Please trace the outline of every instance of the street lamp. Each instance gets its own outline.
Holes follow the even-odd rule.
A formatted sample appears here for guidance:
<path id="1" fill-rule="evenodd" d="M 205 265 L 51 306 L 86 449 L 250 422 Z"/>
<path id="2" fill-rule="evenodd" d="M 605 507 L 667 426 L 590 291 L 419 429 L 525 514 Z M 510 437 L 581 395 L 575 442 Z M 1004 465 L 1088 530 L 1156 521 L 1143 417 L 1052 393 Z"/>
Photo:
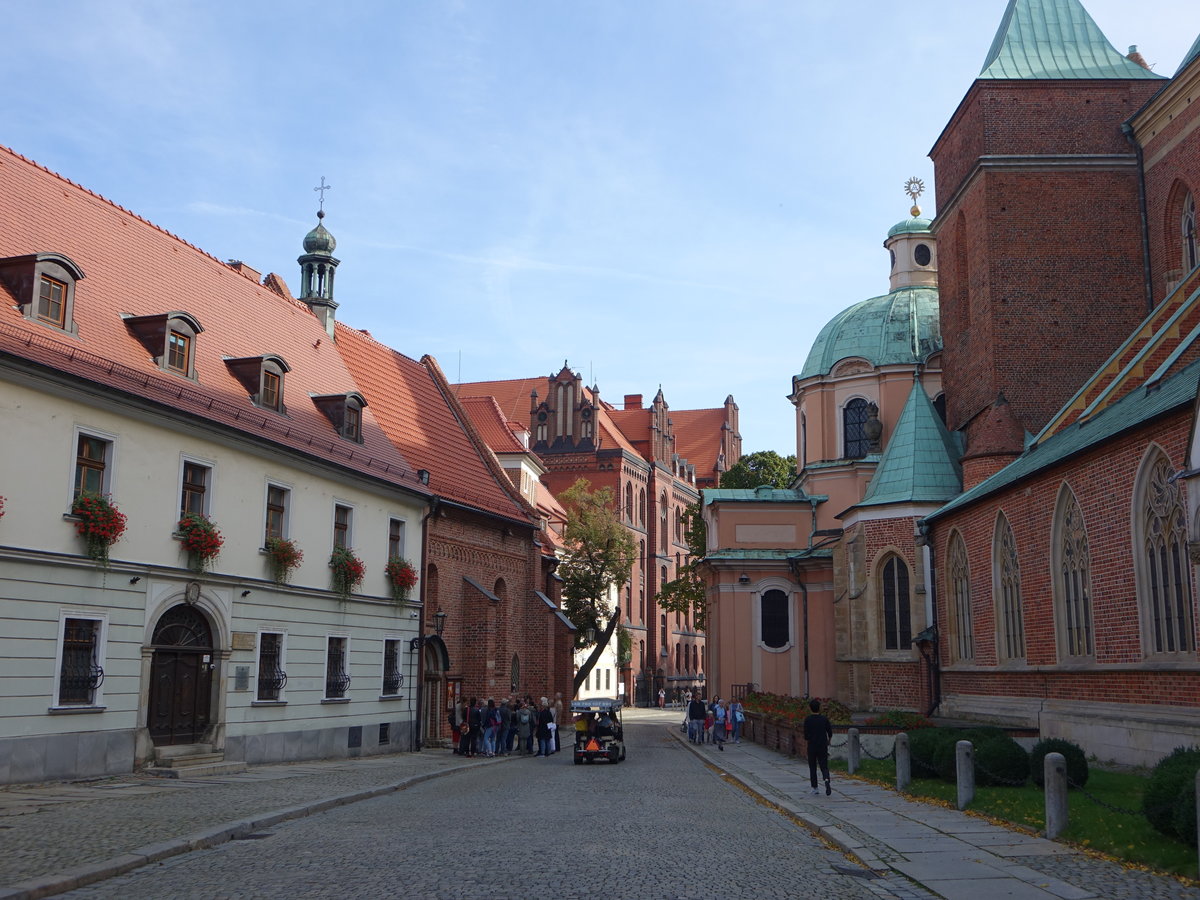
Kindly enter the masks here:
<path id="1" fill-rule="evenodd" d="M 435 626 L 436 637 L 441 638 L 444 630 L 447 615 L 440 607 L 438 611 L 433 617 Z M 414 651 L 421 647 L 427 641 L 430 636 L 426 635 L 421 635 L 410 639 L 410 650 Z"/>

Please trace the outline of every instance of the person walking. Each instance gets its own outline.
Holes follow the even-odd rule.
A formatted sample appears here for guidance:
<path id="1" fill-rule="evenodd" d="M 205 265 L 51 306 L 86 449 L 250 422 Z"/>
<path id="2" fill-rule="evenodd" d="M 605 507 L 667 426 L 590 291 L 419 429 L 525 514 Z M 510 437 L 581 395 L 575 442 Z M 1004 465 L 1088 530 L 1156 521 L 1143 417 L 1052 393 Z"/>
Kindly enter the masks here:
<path id="1" fill-rule="evenodd" d="M 538 710 L 536 734 L 539 748 L 536 757 L 547 757 L 551 754 L 552 734 L 553 714 L 546 697 L 542 697 L 540 701 Z"/>
<path id="2" fill-rule="evenodd" d="M 804 720 L 803 731 L 807 746 L 807 756 L 809 765 L 811 789 L 813 795 L 818 794 L 817 770 L 819 765 L 824 779 L 825 795 L 831 795 L 831 785 L 828 764 L 828 749 L 833 733 L 832 724 L 826 716 L 820 713 L 820 700 L 812 699 L 809 704 L 811 712 Z"/>
<path id="3" fill-rule="evenodd" d="M 723 751 L 726 738 L 726 727 L 727 711 L 722 700 L 718 697 L 714 703 L 712 712 L 714 721 L 713 724 L 713 738 L 717 745 L 719 751 Z"/>
<path id="4" fill-rule="evenodd" d="M 735 744 L 740 744 L 741 740 L 740 736 L 742 727 L 745 721 L 745 713 L 743 705 L 740 700 L 734 699 L 730 705 L 729 711 L 732 728 L 732 737 Z"/>
<path id="5" fill-rule="evenodd" d="M 553 742 L 553 747 L 552 752 L 558 752 L 561 748 L 561 739 L 559 735 L 559 725 L 563 720 L 563 705 L 561 692 L 556 692 L 554 703 L 552 708 L 553 718 L 552 734 Z"/>
<path id="6" fill-rule="evenodd" d="M 688 739 L 693 743 L 702 743 L 703 728 L 706 712 L 703 701 L 694 696 L 688 703 Z"/>
<path id="7" fill-rule="evenodd" d="M 657 695 L 658 699 L 658 707 L 661 709 L 665 708 L 665 699 L 666 695 L 664 690 L 660 688 Z"/>

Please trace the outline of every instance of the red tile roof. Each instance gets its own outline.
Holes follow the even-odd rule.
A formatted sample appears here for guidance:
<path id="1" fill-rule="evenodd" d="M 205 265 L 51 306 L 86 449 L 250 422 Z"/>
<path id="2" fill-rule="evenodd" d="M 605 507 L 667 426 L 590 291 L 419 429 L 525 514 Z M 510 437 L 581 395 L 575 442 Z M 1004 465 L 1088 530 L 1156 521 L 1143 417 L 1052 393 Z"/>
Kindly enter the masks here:
<path id="1" fill-rule="evenodd" d="M 338 322 L 336 329 L 338 346 L 382 428 L 414 467 L 430 471 L 430 488 L 439 496 L 489 513 L 530 524 L 534 513 L 510 482 L 481 438 L 478 443 L 464 411 L 454 398 L 434 358 L 427 356 L 418 362 L 375 341 L 369 335 Z"/>
<path id="2" fill-rule="evenodd" d="M 429 492 L 417 482 L 415 471 L 381 430 L 370 407 L 363 411 L 363 443 L 342 439 L 309 397 L 359 390 L 332 341 L 307 307 L 259 285 L 231 267 L 134 214 L 15 153 L 0 146 L 0 195 L 3 199 L 4 223 L 0 230 L 0 259 L 54 251 L 68 256 L 86 275 L 76 286 L 74 313 L 77 336 L 29 320 L 9 301 L 0 310 L 0 351 L 246 434 L 247 440 L 269 442 L 422 494 Z M 196 318 L 204 329 L 194 342 L 196 380 L 187 379 L 160 369 L 125 325 L 120 314 L 153 315 L 184 310 Z M 270 354 L 281 356 L 291 368 L 284 380 L 285 416 L 255 406 L 223 360 Z"/>
<path id="3" fill-rule="evenodd" d="M 694 467 L 698 476 L 710 476 L 716 469 L 718 458 L 722 451 L 722 429 L 726 422 L 726 410 L 722 407 L 710 409 L 684 410 L 672 410 L 670 416 L 673 422 L 676 441 L 676 453 Z"/>
<path id="4" fill-rule="evenodd" d="M 483 439 L 495 453 L 521 453 L 529 451 L 513 432 L 512 423 L 504 415 L 494 397 L 485 396 L 481 397 L 459 397 L 460 402 Z"/>

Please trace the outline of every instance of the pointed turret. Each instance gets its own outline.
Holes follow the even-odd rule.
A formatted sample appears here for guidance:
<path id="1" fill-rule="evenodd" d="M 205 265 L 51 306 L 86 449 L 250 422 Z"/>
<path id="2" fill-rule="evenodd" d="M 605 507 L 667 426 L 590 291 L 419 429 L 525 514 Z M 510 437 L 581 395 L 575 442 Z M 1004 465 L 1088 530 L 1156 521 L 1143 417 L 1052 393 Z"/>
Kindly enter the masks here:
<path id="1" fill-rule="evenodd" d="M 1122 55 L 1113 47 L 1078 0 L 1010 0 L 992 45 L 978 77 L 984 79 L 1157 79 L 1161 77 Z"/>
<path id="2" fill-rule="evenodd" d="M 334 275 L 339 262 L 332 254 L 337 245 L 333 235 L 324 227 L 323 192 L 329 189 L 322 176 L 322 185 L 314 190 L 321 192 L 321 203 L 317 214 L 318 225 L 306 235 L 303 242 L 304 254 L 297 259 L 301 267 L 300 300 L 306 304 L 321 321 L 330 337 L 335 335 L 335 312 L 338 305 L 334 300 Z"/>

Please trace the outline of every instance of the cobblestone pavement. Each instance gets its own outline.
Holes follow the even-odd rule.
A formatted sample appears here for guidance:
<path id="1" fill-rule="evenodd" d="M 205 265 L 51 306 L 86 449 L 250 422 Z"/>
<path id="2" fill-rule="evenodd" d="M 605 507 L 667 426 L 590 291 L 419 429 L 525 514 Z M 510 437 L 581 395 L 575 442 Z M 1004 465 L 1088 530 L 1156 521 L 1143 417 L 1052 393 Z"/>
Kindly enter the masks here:
<path id="1" fill-rule="evenodd" d="M 593 898 L 797 897 L 923 900 L 935 896 L 893 874 L 880 878 L 717 773 L 665 734 L 661 725 L 628 724 L 629 756 L 625 763 L 574 766 L 567 752 L 547 759 L 513 759 L 260 830 L 251 840 L 234 840 L 214 848 L 176 857 L 64 895 L 71 898 L 241 898 L 382 896 L 393 891 L 424 898 L 526 897 Z"/>

